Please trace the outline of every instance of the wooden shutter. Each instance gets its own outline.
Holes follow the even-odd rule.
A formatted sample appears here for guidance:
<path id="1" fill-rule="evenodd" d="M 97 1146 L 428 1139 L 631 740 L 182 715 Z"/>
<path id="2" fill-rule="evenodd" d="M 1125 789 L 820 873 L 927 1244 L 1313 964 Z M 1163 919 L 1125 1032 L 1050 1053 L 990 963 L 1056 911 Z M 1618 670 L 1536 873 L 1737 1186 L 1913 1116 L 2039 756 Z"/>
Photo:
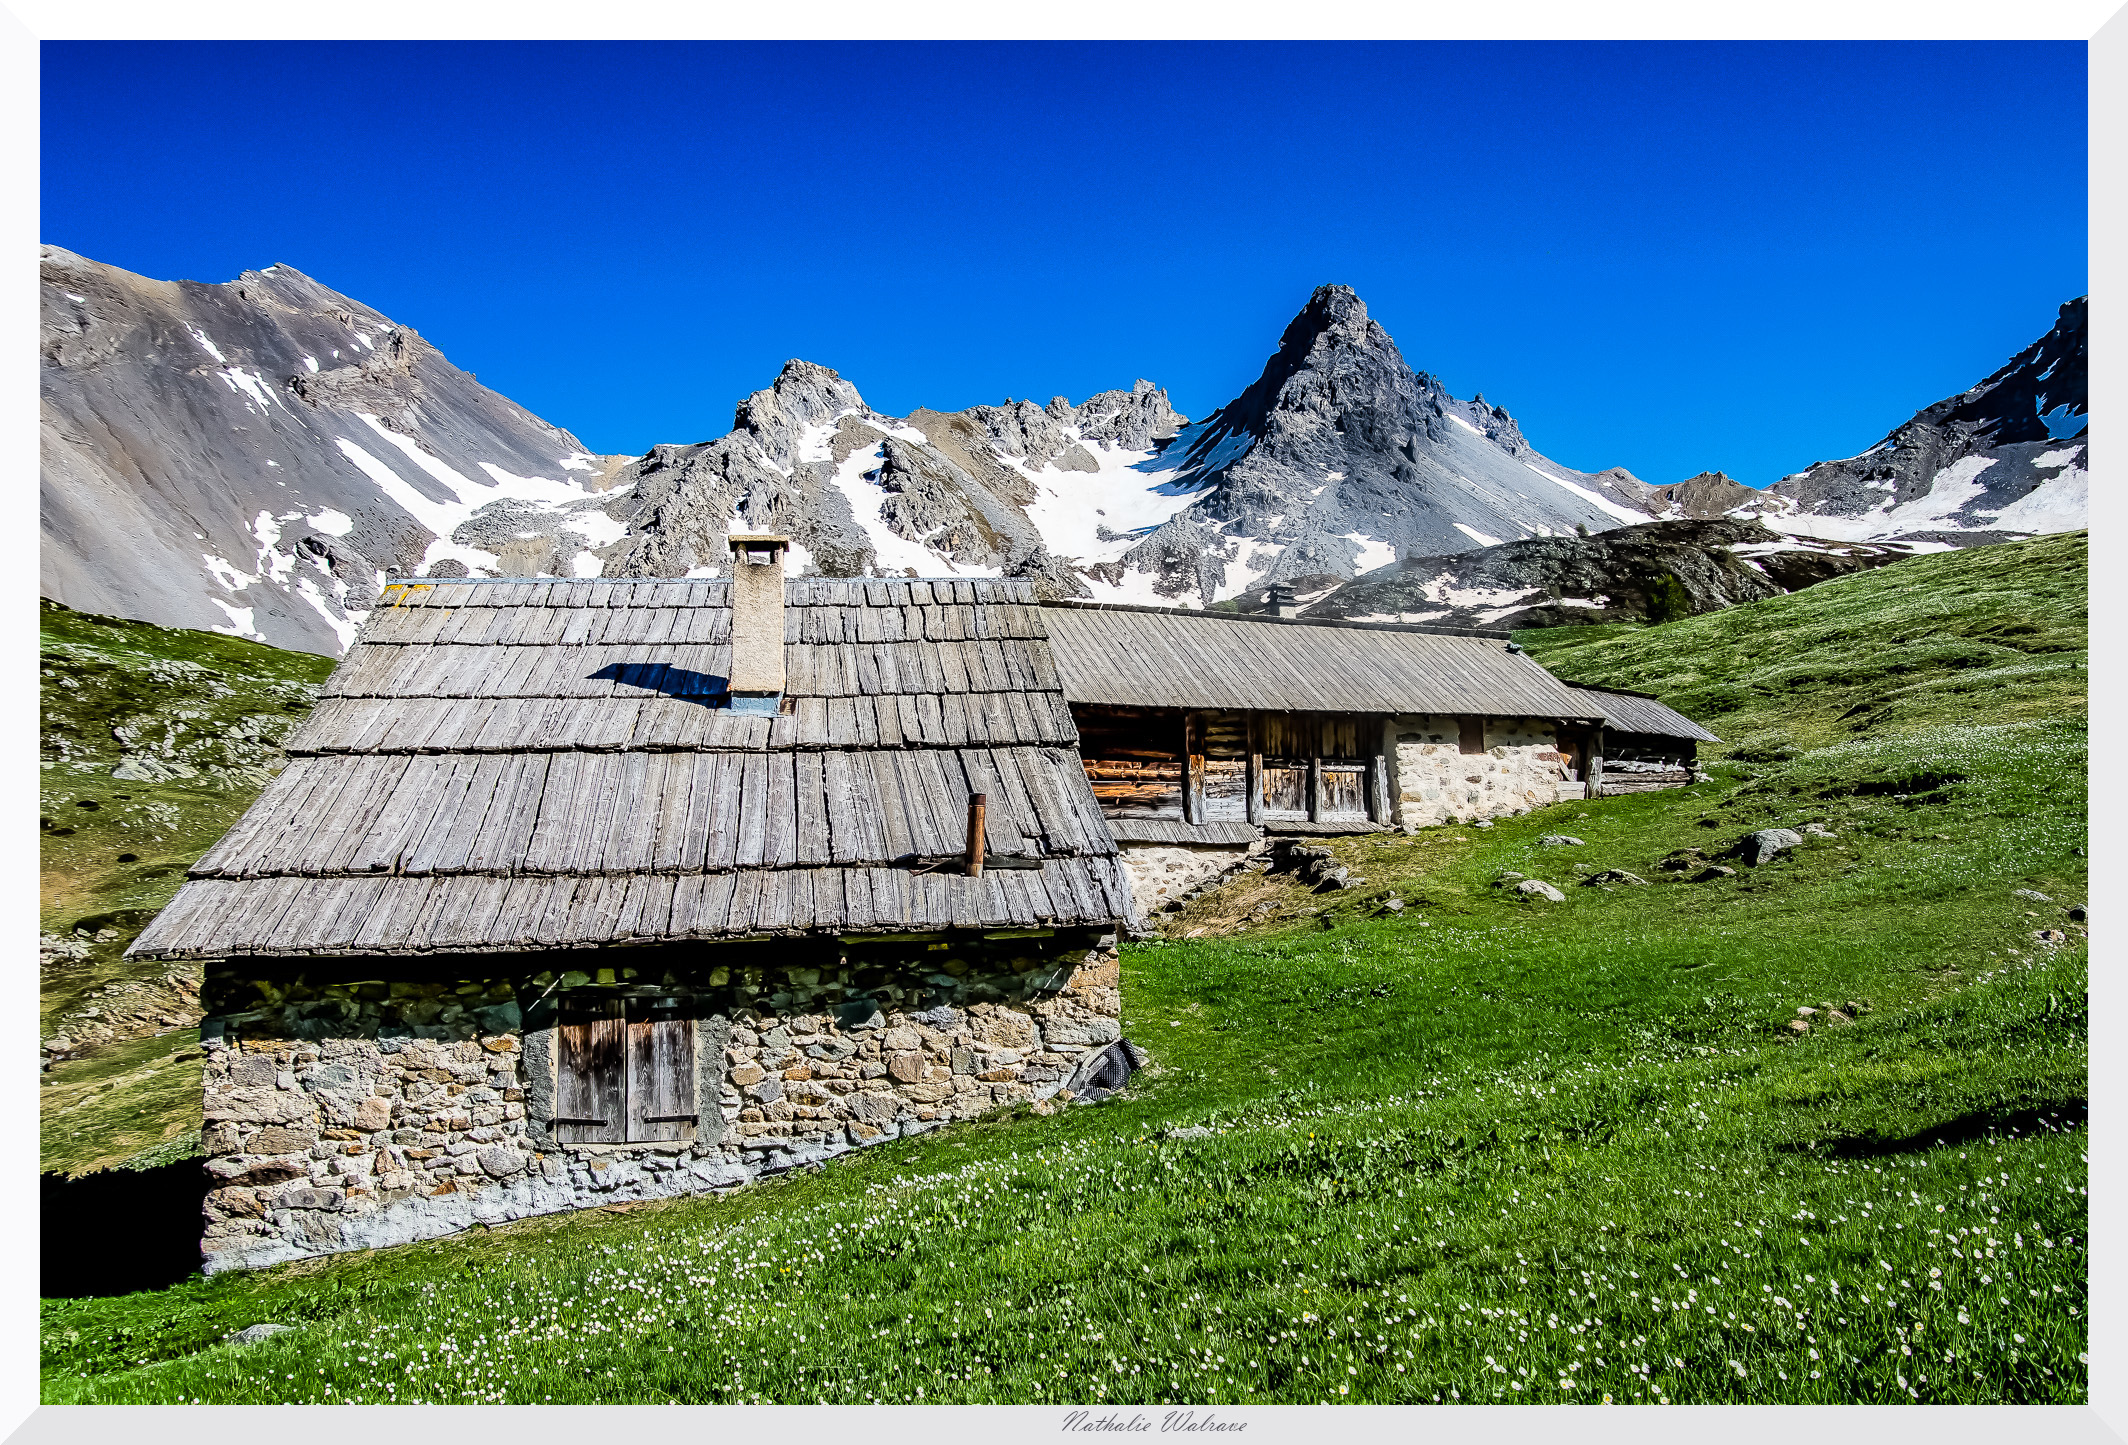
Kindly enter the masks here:
<path id="1" fill-rule="evenodd" d="M 1323 763 L 1322 767 L 1320 815 L 1327 820 L 1361 819 L 1367 815 L 1366 788 L 1366 768 L 1365 764 Z"/>
<path id="2" fill-rule="evenodd" d="M 557 1086 L 552 1131 L 560 1143 L 623 1142 L 628 1138 L 624 1025 L 619 1000 L 572 999 L 562 1001 L 557 1028 Z"/>
<path id="3" fill-rule="evenodd" d="M 694 1139 L 698 1130 L 694 1045 L 695 1025 L 675 999 L 630 999 L 627 1010 L 628 1139 L 632 1141 L 673 1141 Z"/>
<path id="4" fill-rule="evenodd" d="M 1459 719 L 1459 751 L 1464 754 L 1479 754 L 1487 751 L 1484 739 L 1484 721 L 1482 717 L 1464 717 Z"/>
<path id="5" fill-rule="evenodd" d="M 1263 769 L 1263 817 L 1275 820 L 1305 818 L 1307 809 L 1307 770 L 1305 766 L 1292 766 L 1288 760 L 1267 761 Z"/>

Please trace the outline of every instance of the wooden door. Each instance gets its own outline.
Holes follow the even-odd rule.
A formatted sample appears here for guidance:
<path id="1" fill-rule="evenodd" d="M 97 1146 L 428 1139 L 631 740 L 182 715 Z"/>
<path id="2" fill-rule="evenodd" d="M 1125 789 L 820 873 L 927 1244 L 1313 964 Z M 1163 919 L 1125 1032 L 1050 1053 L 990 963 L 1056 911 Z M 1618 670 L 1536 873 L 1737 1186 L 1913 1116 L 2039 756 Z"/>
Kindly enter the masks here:
<path id="1" fill-rule="evenodd" d="M 695 1079 L 694 1020 L 684 1017 L 677 999 L 631 999 L 627 1006 L 628 1140 L 633 1141 L 692 1140 L 698 1123 Z"/>
<path id="2" fill-rule="evenodd" d="M 1322 765 L 1320 815 L 1323 820 L 1358 820 L 1367 817 L 1366 778 L 1367 768 L 1365 763 L 1326 762 Z"/>
<path id="3" fill-rule="evenodd" d="M 626 1102 L 626 1038 L 620 1002 L 608 999 L 572 999 L 561 1002 L 557 1032 L 557 1082 L 555 1113 L 551 1123 L 558 1143 L 624 1143 L 629 1135 Z"/>
<path id="4" fill-rule="evenodd" d="M 1263 770 L 1264 786 L 1263 814 L 1267 818 L 1277 820 L 1306 818 L 1308 810 L 1308 767 L 1305 762 L 1288 759 L 1266 759 Z"/>

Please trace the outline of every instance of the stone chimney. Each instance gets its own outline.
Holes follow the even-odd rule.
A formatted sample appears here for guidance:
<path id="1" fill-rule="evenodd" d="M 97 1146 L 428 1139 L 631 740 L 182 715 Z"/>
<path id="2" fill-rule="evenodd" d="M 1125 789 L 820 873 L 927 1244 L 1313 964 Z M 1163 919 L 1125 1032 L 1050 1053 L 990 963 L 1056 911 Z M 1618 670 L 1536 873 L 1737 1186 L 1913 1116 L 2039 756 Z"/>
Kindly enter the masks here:
<path id="1" fill-rule="evenodd" d="M 728 542 L 733 555 L 732 582 L 731 656 L 728 684 L 732 712 L 772 716 L 777 714 L 785 686 L 783 557 L 790 543 L 786 536 L 769 534 L 731 534 Z"/>
<path id="2" fill-rule="evenodd" d="M 1266 599 L 1268 615 L 1279 618 L 1297 618 L 1300 611 L 1293 588 L 1286 584 L 1280 583 L 1270 586 Z"/>

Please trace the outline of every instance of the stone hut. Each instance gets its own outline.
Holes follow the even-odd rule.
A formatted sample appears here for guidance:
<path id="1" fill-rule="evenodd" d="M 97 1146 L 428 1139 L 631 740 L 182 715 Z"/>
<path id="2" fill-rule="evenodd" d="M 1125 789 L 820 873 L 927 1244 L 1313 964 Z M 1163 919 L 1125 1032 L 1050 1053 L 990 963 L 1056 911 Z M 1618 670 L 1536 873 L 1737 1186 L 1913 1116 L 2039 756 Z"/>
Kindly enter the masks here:
<path id="1" fill-rule="evenodd" d="M 733 578 L 665 581 L 503 579 L 391 585 L 289 748 L 290 763 L 141 936 L 132 954 L 204 961 L 205 1257 L 208 1271 L 440 1235 L 469 1225 L 628 1199 L 716 1189 L 1000 1106 L 1082 1094 L 1121 1064 L 1115 934 L 1135 921 L 1116 846 L 1075 752 L 1076 734 L 1038 609 L 1025 581 L 783 580 L 780 538 L 736 538 Z"/>
<path id="2" fill-rule="evenodd" d="M 1507 632 L 1062 601 L 1043 608 L 1088 780 L 1117 841 L 1141 909 L 1150 909 L 1233 867 L 1272 835 L 1361 833 L 1518 814 L 1566 798 L 1690 782 L 1697 743 L 1714 736 L 1653 699 L 1565 684 L 1513 644 Z M 1623 750 L 1626 772 L 1609 763 Z"/>

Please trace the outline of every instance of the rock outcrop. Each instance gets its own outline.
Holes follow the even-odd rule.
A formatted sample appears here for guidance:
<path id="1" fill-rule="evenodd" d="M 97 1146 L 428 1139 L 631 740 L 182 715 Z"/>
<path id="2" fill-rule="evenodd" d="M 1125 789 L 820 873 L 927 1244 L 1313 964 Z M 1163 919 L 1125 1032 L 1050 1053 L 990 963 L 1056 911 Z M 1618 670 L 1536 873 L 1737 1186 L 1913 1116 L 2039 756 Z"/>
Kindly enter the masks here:
<path id="1" fill-rule="evenodd" d="M 1432 376 L 1415 372 L 1351 288 L 1325 285 L 1312 294 L 1256 382 L 1208 419 L 1183 430 L 1159 457 L 1141 468 L 1198 495 L 1123 557 L 1123 571 L 1148 574 L 1155 600 L 1204 605 L 1265 583 L 1317 578 L 1342 579 L 1381 569 L 1400 557 L 1441 555 L 1524 537 L 1605 529 L 1645 517 L 1645 486 L 1622 469 L 1590 475 L 1559 466 L 1533 450 L 1507 411 L 1478 397 L 1459 402 Z"/>
<path id="2" fill-rule="evenodd" d="M 1911 555 L 1901 544 L 1818 544 L 1776 533 L 1754 519 L 1725 517 L 1644 523 L 1590 536 L 1542 537 L 1450 556 L 1409 559 L 1399 570 L 1358 579 L 1304 606 L 1303 616 L 1371 621 L 1429 622 L 1465 626 L 1533 627 L 1635 621 L 1662 621 L 1770 597 Z M 1259 611 L 1265 600 L 1252 593 L 1243 604 Z"/>
<path id="3" fill-rule="evenodd" d="M 1773 485 L 1760 508 L 1772 526 L 1824 538 L 1871 539 L 1901 537 L 1962 545 L 2082 528 L 2088 517 L 2087 297 L 2065 302 L 2052 329 L 1975 387 L 1923 409 L 1860 456 L 1815 464 Z"/>
<path id="4" fill-rule="evenodd" d="M 1709 519 L 1727 516 L 1740 510 L 1753 511 L 1764 501 L 1764 494 L 1730 478 L 1721 471 L 1700 473 L 1681 482 L 1650 488 L 1647 498 L 1648 509 L 1659 519 Z"/>
<path id="5" fill-rule="evenodd" d="M 775 530 L 794 538 L 792 565 L 797 575 L 966 575 L 1030 577 L 1044 596 L 1088 596 L 1078 569 L 1054 555 L 1037 519 L 1049 503 L 1104 484 L 1145 494 L 1158 484 L 1129 470 L 1186 420 L 1173 411 L 1163 390 L 1141 380 L 1131 392 L 1104 392 L 1075 407 L 1061 396 L 1042 408 L 1026 401 L 953 413 L 919 411 L 901 420 L 868 409 L 855 387 L 831 369 L 792 359 L 772 385 L 739 404 L 732 431 L 714 441 L 658 448 L 618 473 L 615 512 L 628 526 L 629 537 L 608 560 L 607 576 L 715 575 L 724 564 L 725 538 L 733 529 Z"/>

